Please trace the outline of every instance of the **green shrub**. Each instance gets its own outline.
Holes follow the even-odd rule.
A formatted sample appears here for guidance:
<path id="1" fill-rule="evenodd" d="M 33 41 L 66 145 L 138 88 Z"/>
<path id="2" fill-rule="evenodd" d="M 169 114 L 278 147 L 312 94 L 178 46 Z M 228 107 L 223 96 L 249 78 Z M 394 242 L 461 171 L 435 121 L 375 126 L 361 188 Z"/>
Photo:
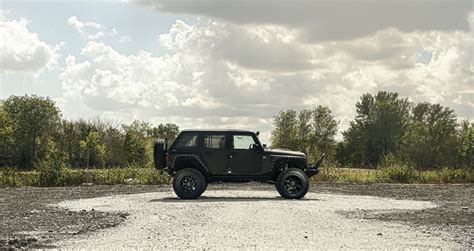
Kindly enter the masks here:
<path id="1" fill-rule="evenodd" d="M 474 183 L 474 170 L 466 168 L 462 169 L 455 169 L 446 167 L 441 169 L 435 170 L 427 170 L 418 172 L 418 178 L 417 182 L 424 183 Z"/>
<path id="2" fill-rule="evenodd" d="M 1 182 L 0 184 L 1 186 L 12 187 L 22 186 L 21 182 L 18 177 L 16 169 L 12 168 L 6 168 L 1 172 L 0 181 Z"/>
<path id="3" fill-rule="evenodd" d="M 341 174 L 341 170 L 336 167 L 337 166 L 331 165 L 326 165 L 322 167 L 321 166 L 319 174 L 315 176 L 313 176 L 315 179 L 326 182 L 336 182 L 338 181 Z"/>
<path id="4" fill-rule="evenodd" d="M 324 182 L 345 183 L 371 183 L 375 182 L 375 174 L 376 170 L 368 169 L 343 168 L 336 167 L 335 165 L 328 165 L 323 167 L 322 167 L 319 174 L 315 176 L 313 176 L 311 180 L 314 182 Z"/>
<path id="5" fill-rule="evenodd" d="M 413 168 L 410 167 L 406 165 L 393 165 L 389 166 L 383 167 L 377 170 L 376 175 L 376 179 L 378 182 L 397 183 L 411 183 L 416 180 L 416 173 Z"/>
<path id="6" fill-rule="evenodd" d="M 444 183 L 456 183 L 465 182 L 470 180 L 472 183 L 472 170 L 471 173 L 469 169 L 454 169 L 445 167 L 440 171 L 441 177 L 441 181 Z"/>
<path id="7" fill-rule="evenodd" d="M 36 165 L 36 169 L 38 173 L 38 185 L 47 187 L 50 186 L 64 186 L 65 168 L 63 161 L 59 158 L 55 158 L 53 159 L 48 159 L 40 161 Z"/>

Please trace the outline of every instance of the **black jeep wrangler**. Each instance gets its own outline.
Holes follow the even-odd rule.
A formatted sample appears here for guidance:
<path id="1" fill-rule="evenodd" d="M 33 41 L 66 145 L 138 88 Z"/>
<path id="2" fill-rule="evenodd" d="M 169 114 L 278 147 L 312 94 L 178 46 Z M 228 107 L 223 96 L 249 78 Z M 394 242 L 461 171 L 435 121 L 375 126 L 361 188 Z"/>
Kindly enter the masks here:
<path id="1" fill-rule="evenodd" d="M 277 190 L 282 197 L 289 199 L 300 199 L 307 193 L 309 186 L 309 178 L 319 172 L 319 167 L 324 157 L 324 153 L 315 165 L 308 165 L 306 155 L 300 152 L 276 149 L 268 149 L 259 142 L 258 133 L 241 130 L 183 130 L 168 149 L 166 140 L 157 141 L 154 146 L 154 164 L 157 169 L 165 171 L 173 177 L 173 188 L 178 197 L 185 199 L 196 199 L 206 190 L 208 183 L 217 182 L 235 182 L 258 181 L 275 184 Z"/>

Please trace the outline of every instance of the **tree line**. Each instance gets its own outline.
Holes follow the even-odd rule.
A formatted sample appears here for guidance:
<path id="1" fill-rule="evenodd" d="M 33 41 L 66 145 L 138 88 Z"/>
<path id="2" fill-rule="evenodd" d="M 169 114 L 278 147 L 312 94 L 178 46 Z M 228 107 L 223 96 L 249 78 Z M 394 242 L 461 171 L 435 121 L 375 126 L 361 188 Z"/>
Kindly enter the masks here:
<path id="1" fill-rule="evenodd" d="M 274 129 L 272 133 L 272 148 L 285 148 L 308 153 L 310 161 L 314 161 L 324 152 L 327 156 L 328 161 L 344 166 L 365 167 L 377 167 L 380 163 L 389 162 L 408 165 L 421 169 L 444 167 L 473 168 L 474 158 L 474 124 L 467 121 L 458 122 L 455 112 L 451 109 L 438 104 L 409 102 L 407 98 L 399 97 L 398 93 L 381 91 L 374 95 L 365 93 L 356 104 L 356 115 L 346 131 L 342 132 L 342 139 L 337 141 L 338 123 L 328 107 L 320 106 L 310 109 L 281 111 L 274 118 Z M 156 138 L 167 138 L 172 142 L 180 130 L 176 124 L 169 123 L 156 125 L 141 121 L 135 121 L 130 124 L 117 123 L 101 120 L 65 120 L 54 101 L 47 97 L 26 96 L 12 96 L 0 101 L 0 167 L 7 166 L 28 169 L 34 168 L 38 163 L 54 159 L 62 162 L 71 167 L 99 167 L 152 166 L 152 144 Z"/>
<path id="2" fill-rule="evenodd" d="M 274 119 L 274 129 L 272 133 L 272 147 L 294 149 L 307 153 L 313 162 L 322 152 L 327 154 L 329 161 L 345 166 L 364 167 L 377 167 L 380 163 L 389 162 L 411 166 L 421 169 L 427 169 L 443 167 L 474 168 L 474 124 L 467 121 L 457 122 L 457 117 L 453 109 L 437 104 L 409 102 L 407 98 L 399 97 L 398 93 L 381 91 L 376 94 L 364 94 L 356 104 L 356 116 L 350 123 L 349 128 L 342 133 L 342 140 L 337 143 L 335 139 L 338 124 L 328 107 L 319 106 L 314 109 L 305 109 L 298 112 L 294 110 L 281 111 Z"/>
<path id="3" fill-rule="evenodd" d="M 152 164 L 152 144 L 156 138 L 166 138 L 173 140 L 179 131 L 178 125 L 168 123 L 155 126 L 147 122 L 135 121 L 130 124 L 122 124 L 99 120 L 80 120 L 74 121 L 63 119 L 60 110 L 49 97 L 27 96 L 12 96 L 0 101 L 0 166 L 10 166 L 22 169 L 30 169 L 40 162 L 58 158 L 67 165 L 71 167 L 113 167 L 136 166 L 143 167 Z"/>

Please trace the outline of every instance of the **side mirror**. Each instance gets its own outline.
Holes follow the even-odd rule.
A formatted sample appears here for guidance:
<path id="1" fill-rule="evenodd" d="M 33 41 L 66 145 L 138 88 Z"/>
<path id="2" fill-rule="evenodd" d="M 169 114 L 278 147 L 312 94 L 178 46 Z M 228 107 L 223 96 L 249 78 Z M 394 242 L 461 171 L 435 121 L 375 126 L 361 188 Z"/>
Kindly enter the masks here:
<path id="1" fill-rule="evenodd" d="M 264 144 L 262 145 L 265 150 L 267 147 L 267 146 L 268 145 Z"/>
<path id="2" fill-rule="evenodd" d="M 260 132 L 258 131 L 255 133 L 258 138 Z"/>
<path id="3" fill-rule="evenodd" d="M 263 147 L 261 147 L 257 144 L 252 144 L 250 148 L 251 149 L 256 151 L 259 152 L 264 149 L 261 148 Z"/>

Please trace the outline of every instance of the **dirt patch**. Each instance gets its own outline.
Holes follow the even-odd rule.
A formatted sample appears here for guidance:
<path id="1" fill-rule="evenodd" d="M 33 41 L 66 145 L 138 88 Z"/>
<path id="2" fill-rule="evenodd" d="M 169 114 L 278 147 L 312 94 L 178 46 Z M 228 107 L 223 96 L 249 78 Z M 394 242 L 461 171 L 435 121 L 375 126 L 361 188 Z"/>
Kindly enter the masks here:
<path id="1" fill-rule="evenodd" d="M 170 186 L 141 186 L 117 185 L 115 186 L 88 186 L 57 188 L 8 188 L 0 189 L 0 248 L 10 248 L 29 247 L 34 248 L 51 247 L 52 242 L 72 236 L 97 230 L 117 226 L 128 216 L 121 213 L 100 211 L 91 209 L 84 211 L 70 211 L 64 208 L 49 206 L 60 201 L 112 195 L 167 191 L 173 196 Z M 460 243 L 465 247 L 472 247 L 474 199 L 474 184 L 456 185 L 438 185 L 360 184 L 330 184 L 324 183 L 311 187 L 310 192 L 343 194 L 350 195 L 367 195 L 400 199 L 431 201 L 439 205 L 437 208 L 421 210 L 401 210 L 384 212 L 369 210 L 357 210 L 342 213 L 351 218 L 368 219 L 395 222 L 400 222 L 418 228 L 427 235 L 435 235 L 439 232 L 450 233 L 442 238 Z M 224 184 L 210 185 L 209 190 L 264 190 L 275 191 L 272 185 L 248 184 Z"/>

